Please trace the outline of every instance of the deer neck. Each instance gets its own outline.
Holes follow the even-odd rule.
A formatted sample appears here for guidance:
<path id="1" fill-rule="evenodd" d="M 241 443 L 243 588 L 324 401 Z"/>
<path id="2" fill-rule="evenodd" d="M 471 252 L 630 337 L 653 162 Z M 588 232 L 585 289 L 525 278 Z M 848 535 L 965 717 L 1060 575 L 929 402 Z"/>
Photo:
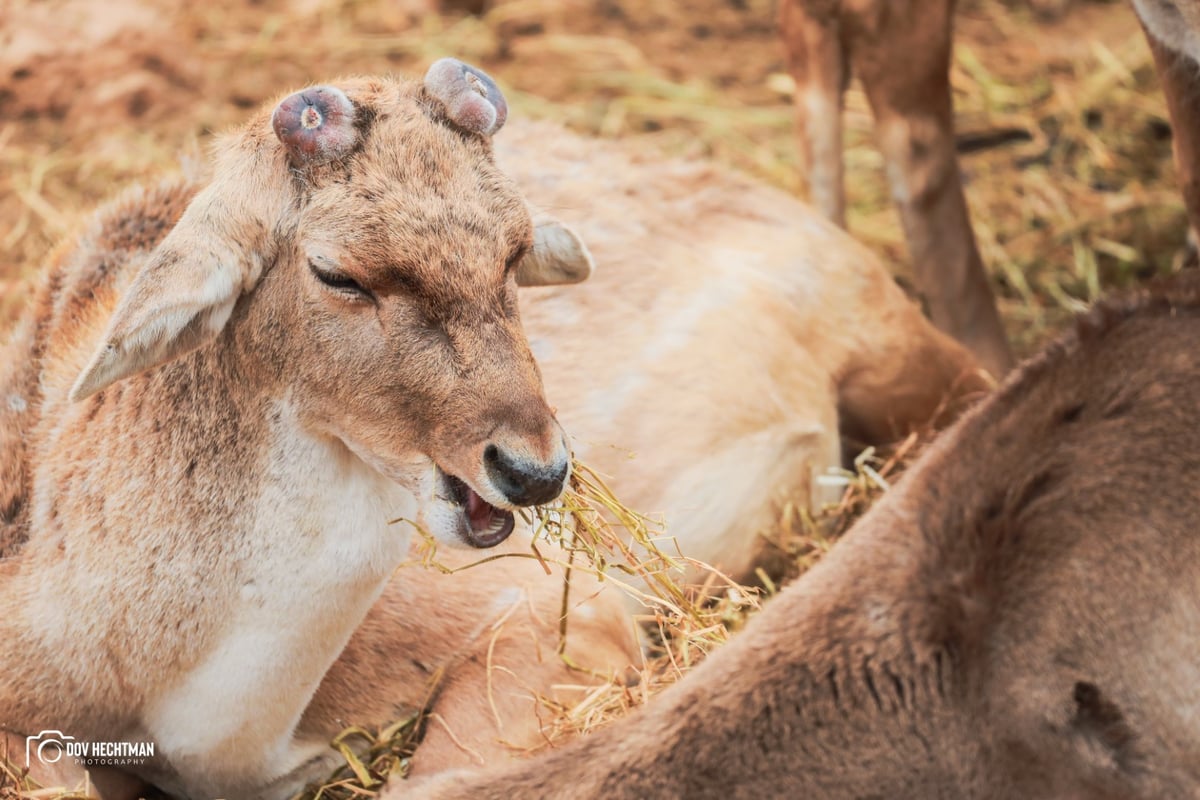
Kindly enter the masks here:
<path id="1" fill-rule="evenodd" d="M 406 554 L 410 527 L 388 523 L 397 518 L 413 519 L 415 499 L 371 469 L 338 442 L 310 436 L 298 428 L 285 400 L 279 404 L 270 429 L 265 481 L 258 491 L 247 536 L 255 543 L 255 557 L 241 566 L 241 579 L 228 606 L 227 624 L 195 666 L 156 698 L 144 718 L 148 733 L 172 754 L 172 767 L 184 786 L 218 794 L 240 794 L 262 783 L 292 752 L 294 730 L 315 689 Z M 222 775 L 212 764 L 238 765 L 237 771 Z"/>

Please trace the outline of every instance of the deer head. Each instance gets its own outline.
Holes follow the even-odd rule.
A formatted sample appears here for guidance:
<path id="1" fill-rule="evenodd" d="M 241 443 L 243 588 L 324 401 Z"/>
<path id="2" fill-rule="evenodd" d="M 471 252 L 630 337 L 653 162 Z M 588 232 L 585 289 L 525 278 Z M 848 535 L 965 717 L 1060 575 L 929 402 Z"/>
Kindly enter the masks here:
<path id="1" fill-rule="evenodd" d="M 513 507 L 547 502 L 559 494 L 568 476 L 569 458 L 564 436 L 548 405 L 519 320 L 517 286 L 580 281 L 591 271 L 590 256 L 574 234 L 552 221 L 535 227 L 521 195 L 493 162 L 491 139 L 507 118 L 507 106 L 496 84 L 482 72 L 450 58 L 433 64 L 423 83 L 367 78 L 295 92 L 219 143 L 213 177 L 135 276 L 116 308 L 100 346 L 76 382 L 71 397 L 81 400 L 120 380 L 175 362 L 197 348 L 220 348 L 222 358 L 238 359 L 244 382 L 230 391 L 274 391 L 311 435 L 334 438 L 369 465 L 395 481 L 413 485 L 433 475 L 434 510 L 425 517 L 436 535 L 482 547 L 497 544 L 513 529 Z"/>

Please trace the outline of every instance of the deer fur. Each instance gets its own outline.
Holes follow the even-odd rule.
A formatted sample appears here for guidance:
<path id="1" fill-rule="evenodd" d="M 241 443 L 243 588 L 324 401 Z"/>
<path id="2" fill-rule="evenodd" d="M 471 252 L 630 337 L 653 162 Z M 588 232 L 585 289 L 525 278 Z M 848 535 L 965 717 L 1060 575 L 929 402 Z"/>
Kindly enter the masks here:
<path id="1" fill-rule="evenodd" d="M 600 679 L 615 678 L 640 661 L 634 625 L 615 586 L 598 584 L 585 570 L 575 569 L 570 580 L 565 654 L 572 666 L 559 654 L 563 569 L 552 561 L 544 565 L 527 558 L 506 558 L 473 565 L 482 555 L 472 551 L 440 549 L 435 556 L 439 565 L 463 570 L 449 574 L 421 567 L 416 558 L 397 572 L 324 677 L 297 726 L 297 737 L 326 743 L 351 726 L 377 731 L 428 709 L 420 740 L 421 758 L 411 767 L 411 776 L 431 775 L 447 769 L 497 764 L 546 743 L 543 721 L 554 714 L 547 704 L 574 705 Z M 85 769 L 67 757 L 50 764 L 31 759 L 27 779 L 39 786 L 85 790 L 106 800 L 142 797 L 147 785 L 125 771 L 101 766 Z M 0 731 L 0 754 L 16 767 L 25 767 L 26 739 Z M 331 755 L 307 766 L 304 777 L 312 781 L 327 779 L 338 759 Z M 529 555 L 528 537 L 519 533 L 495 549 L 501 553 Z M 543 542 L 541 550 L 553 559 L 554 551 Z M 350 746 L 363 743 L 351 737 Z"/>
<path id="2" fill-rule="evenodd" d="M 388 78 L 340 82 L 365 137 L 347 158 L 297 167 L 273 137 L 267 108 L 221 145 L 211 181 L 174 181 L 129 193 L 100 213 L 84 236 L 60 249 L 0 365 L 0 631 L 7 645 L 0 657 L 0 720 L 15 737 L 54 726 L 79 738 L 154 740 L 161 758 L 138 776 L 182 797 L 282 797 L 331 767 L 328 739 L 346 724 L 377 724 L 423 704 L 438 665 L 446 668 L 416 771 L 493 762 L 539 736 L 532 694 L 586 681 L 556 659 L 558 582 L 526 561 L 488 564 L 452 578 L 394 567 L 406 558 L 410 519 L 453 541 L 462 523 L 434 464 L 504 506 L 479 467 L 487 434 L 534 458 L 552 458 L 559 435 L 525 344 L 504 264 L 541 282 L 579 279 L 592 271 L 586 241 L 599 266 L 580 287 L 524 290 L 520 312 L 559 418 L 575 428 L 574 450 L 606 474 L 632 506 L 663 515 L 685 554 L 746 574 L 785 497 L 823 497 L 814 477 L 841 462 L 839 428 L 866 442 L 885 441 L 954 412 L 986 385 L 967 352 L 931 327 L 868 252 L 790 197 L 706 164 L 666 160 L 653 151 L 586 140 L 549 125 L 510 125 L 497 135 L 499 166 L 519 183 L 526 198 L 492 165 L 489 139 L 454 128 L 418 84 Z M 579 578 L 568 647 L 601 673 L 618 669 L 633 656 L 628 620 L 611 597 Z M 210 257 L 221 280 L 181 283 L 224 306 L 167 302 L 182 293 L 153 272 L 196 252 Z M 164 310 L 186 341 L 176 349 L 130 314 Z M 380 309 L 348 289 L 323 285 L 315 273 L 332 267 L 375 295 Z M 376 318 L 391 313 L 395 338 L 374 345 Z M 501 432 L 472 423 L 491 408 Z M 196 236 L 210 224 L 229 235 Z"/>
<path id="3" fill-rule="evenodd" d="M 702 798 L 775 796 L 835 798 L 1180 798 L 1200 795 L 1200 714 L 1195 695 L 1200 604 L 1200 541 L 1194 534 L 1200 491 L 1187 477 L 1200 468 L 1200 436 L 1194 423 L 1200 404 L 1200 279 L 1191 273 L 1175 284 L 1100 304 L 938 440 L 820 563 L 781 593 L 737 637 L 641 711 L 546 756 L 498 770 L 446 775 L 389 790 L 390 798 Z"/>
<path id="4" fill-rule="evenodd" d="M 1156 41 L 1170 50 L 1185 56 L 1195 63 L 1200 63 L 1200 4 L 1192 0 L 1132 0 L 1132 4 L 1147 33 Z"/>

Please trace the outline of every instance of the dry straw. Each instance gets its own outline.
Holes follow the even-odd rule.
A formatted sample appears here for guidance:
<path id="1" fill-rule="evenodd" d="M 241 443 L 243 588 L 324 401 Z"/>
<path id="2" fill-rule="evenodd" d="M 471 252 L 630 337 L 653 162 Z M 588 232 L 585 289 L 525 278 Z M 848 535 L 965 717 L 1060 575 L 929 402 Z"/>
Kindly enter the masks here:
<path id="1" fill-rule="evenodd" d="M 89 785 L 72 787 L 58 786 L 43 787 L 28 777 L 28 770 L 19 765 L 24 761 L 24 755 L 5 750 L 0 753 L 0 800 L 76 800 L 87 800 L 93 796 Z"/>

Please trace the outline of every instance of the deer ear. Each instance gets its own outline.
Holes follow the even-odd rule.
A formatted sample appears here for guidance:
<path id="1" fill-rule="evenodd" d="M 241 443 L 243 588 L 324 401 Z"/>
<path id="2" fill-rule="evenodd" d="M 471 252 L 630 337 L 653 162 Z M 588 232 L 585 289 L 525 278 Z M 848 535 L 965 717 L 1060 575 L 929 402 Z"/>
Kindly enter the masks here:
<path id="1" fill-rule="evenodd" d="M 279 223 L 294 200 L 289 167 L 317 164 L 345 156 L 357 144 L 353 105 L 341 90 L 323 85 L 289 95 L 277 105 L 270 120 L 281 148 L 253 136 L 228 139 L 218 151 L 211 184 L 195 196 L 179 220 L 136 273 L 115 310 L 100 345 L 76 381 L 69 397 L 80 400 L 118 381 L 181 356 L 215 338 L 225 326 L 239 298 L 253 289 L 276 251 Z"/>
<path id="2" fill-rule="evenodd" d="M 534 246 L 516 267 L 516 279 L 519 286 L 526 287 L 581 283 L 590 276 L 594 268 L 594 260 L 587 247 L 575 231 L 558 221 L 545 221 L 535 227 Z"/>
<path id="3" fill-rule="evenodd" d="M 118 381 L 176 358 L 213 339 L 224 328 L 239 297 L 255 284 L 263 269 L 261 252 L 247 252 L 228 243 L 235 241 L 210 212 L 203 196 L 197 197 L 181 219 L 137 273 L 115 309 L 101 343 L 78 378 L 69 397 L 76 402 Z"/>

